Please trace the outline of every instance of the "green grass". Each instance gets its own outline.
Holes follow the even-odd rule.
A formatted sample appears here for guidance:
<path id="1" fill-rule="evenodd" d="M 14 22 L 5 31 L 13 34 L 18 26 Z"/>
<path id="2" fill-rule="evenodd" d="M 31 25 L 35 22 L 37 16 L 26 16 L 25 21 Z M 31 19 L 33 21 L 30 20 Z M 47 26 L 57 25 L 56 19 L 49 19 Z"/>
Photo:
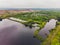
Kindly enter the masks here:
<path id="1" fill-rule="evenodd" d="M 34 38 L 36 38 L 41 41 L 43 41 L 43 38 L 40 36 L 38 34 L 40 30 L 36 30 L 34 33 Z"/>
<path id="2" fill-rule="evenodd" d="M 58 25 L 48 37 L 42 44 L 43 45 L 60 45 L 60 25 Z"/>

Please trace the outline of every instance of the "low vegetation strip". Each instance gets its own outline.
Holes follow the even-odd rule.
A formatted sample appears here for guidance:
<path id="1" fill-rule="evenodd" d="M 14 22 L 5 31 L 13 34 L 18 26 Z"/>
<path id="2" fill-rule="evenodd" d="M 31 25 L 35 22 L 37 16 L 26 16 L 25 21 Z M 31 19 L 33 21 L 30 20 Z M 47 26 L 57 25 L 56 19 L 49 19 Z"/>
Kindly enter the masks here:
<path id="1" fill-rule="evenodd" d="M 43 45 L 60 45 L 60 40 L 59 42 L 60 36 L 60 25 L 58 25 L 48 37 L 42 44 Z"/>
<path id="2" fill-rule="evenodd" d="M 21 22 L 28 22 L 26 21 L 19 19 L 12 17 L 9 18 L 9 19 Z"/>

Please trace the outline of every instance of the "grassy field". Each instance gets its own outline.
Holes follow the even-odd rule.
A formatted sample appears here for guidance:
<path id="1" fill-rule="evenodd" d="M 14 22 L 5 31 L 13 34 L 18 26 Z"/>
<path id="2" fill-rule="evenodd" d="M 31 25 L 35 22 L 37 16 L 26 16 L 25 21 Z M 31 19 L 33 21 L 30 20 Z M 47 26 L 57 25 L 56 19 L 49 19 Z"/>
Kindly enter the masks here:
<path id="1" fill-rule="evenodd" d="M 42 44 L 43 45 L 60 45 L 60 25 L 58 25 L 48 37 Z"/>

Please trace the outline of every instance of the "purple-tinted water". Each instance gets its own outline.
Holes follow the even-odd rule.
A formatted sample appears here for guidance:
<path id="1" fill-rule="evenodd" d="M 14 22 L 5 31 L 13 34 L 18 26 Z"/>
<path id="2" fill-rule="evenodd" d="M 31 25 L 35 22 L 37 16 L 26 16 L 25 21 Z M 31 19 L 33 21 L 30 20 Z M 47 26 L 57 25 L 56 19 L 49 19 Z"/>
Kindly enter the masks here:
<path id="1" fill-rule="evenodd" d="M 3 19 L 3 21 L 0 21 L 0 45 L 40 45 L 40 41 L 35 38 L 33 38 L 34 32 L 37 28 L 34 28 L 30 29 L 29 27 L 25 27 L 23 24 L 6 19 Z"/>
<path id="2" fill-rule="evenodd" d="M 53 19 L 52 19 L 48 22 L 47 22 L 45 26 L 43 26 L 45 27 L 41 29 L 39 33 L 39 35 L 43 37 L 44 38 L 45 38 L 50 34 L 49 30 L 51 30 L 55 28 L 57 20 Z"/>

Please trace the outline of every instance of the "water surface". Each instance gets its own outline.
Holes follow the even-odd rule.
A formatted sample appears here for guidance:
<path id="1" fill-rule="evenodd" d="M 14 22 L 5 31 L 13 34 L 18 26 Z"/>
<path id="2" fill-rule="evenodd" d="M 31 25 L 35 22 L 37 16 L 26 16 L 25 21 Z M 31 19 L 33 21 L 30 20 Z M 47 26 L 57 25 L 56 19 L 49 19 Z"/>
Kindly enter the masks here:
<path id="1" fill-rule="evenodd" d="M 45 38 L 50 34 L 49 30 L 51 30 L 55 28 L 56 26 L 56 22 L 58 21 L 54 19 L 50 19 L 52 20 L 49 20 L 49 22 L 47 22 L 45 26 L 43 26 L 45 27 L 41 29 L 39 33 L 39 35 L 43 37 L 44 38 Z"/>
<path id="2" fill-rule="evenodd" d="M 23 24 L 16 22 L 6 19 L 2 19 L 4 20 L 0 21 L 0 45 L 40 45 L 40 41 L 35 38 L 33 38 L 34 32 L 37 28 L 34 28 L 30 29 L 29 27 L 25 27 Z"/>

